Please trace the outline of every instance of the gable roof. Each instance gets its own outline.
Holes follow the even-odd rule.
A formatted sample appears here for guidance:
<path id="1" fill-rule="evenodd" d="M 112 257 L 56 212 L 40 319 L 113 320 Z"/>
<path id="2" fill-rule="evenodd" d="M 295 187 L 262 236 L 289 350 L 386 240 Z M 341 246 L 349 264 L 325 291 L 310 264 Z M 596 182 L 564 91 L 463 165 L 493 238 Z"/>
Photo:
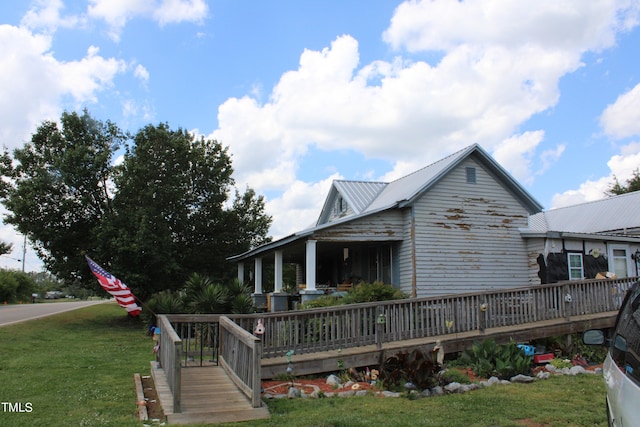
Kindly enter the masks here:
<path id="1" fill-rule="evenodd" d="M 342 196 L 352 210 L 356 214 L 360 214 L 382 190 L 387 184 L 383 182 L 349 181 L 348 180 L 334 180 L 328 195 L 325 200 L 323 207 L 316 223 L 316 226 L 327 222 L 331 214 L 332 204 L 336 199 L 338 195 Z"/>
<path id="2" fill-rule="evenodd" d="M 640 191 L 636 191 L 595 201 L 550 210 L 530 216 L 528 228 L 525 233 L 542 233 L 557 232 L 579 234 L 632 235 L 638 236 L 640 232 Z"/>
<path id="3" fill-rule="evenodd" d="M 445 175 L 468 157 L 472 156 L 502 182 L 505 187 L 532 213 L 541 211 L 542 207 L 511 175 L 477 144 L 473 144 L 419 170 L 389 183 L 353 181 L 334 181 L 316 225 L 324 223 L 328 217 L 327 209 L 330 209 L 330 200 L 335 200 L 335 194 L 339 193 L 353 209 L 355 215 L 372 213 L 387 209 L 409 205 L 418 197 L 434 185 Z"/>
<path id="4" fill-rule="evenodd" d="M 412 203 L 421 195 L 436 184 L 449 172 L 466 159 L 471 157 L 486 168 L 495 178 L 499 182 L 532 214 L 540 212 L 542 207 L 511 175 L 477 144 L 473 144 L 419 170 L 389 183 L 337 180 L 333 182 L 315 226 L 300 231 L 276 241 L 271 242 L 242 254 L 227 258 L 233 261 L 239 261 L 286 245 L 307 237 L 318 231 L 340 223 L 347 222 L 389 209 L 408 206 Z M 332 203 L 336 198 L 340 194 L 348 203 L 354 213 L 328 223 L 332 207 Z"/>

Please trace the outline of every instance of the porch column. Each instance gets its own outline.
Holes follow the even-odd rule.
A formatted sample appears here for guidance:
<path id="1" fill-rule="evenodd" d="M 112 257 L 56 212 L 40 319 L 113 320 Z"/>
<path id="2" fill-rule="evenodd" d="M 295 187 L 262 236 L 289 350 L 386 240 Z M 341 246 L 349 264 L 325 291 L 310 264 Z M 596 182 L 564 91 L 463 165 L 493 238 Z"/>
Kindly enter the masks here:
<path id="1" fill-rule="evenodd" d="M 262 258 L 258 257 L 254 259 L 254 274 L 252 275 L 250 270 L 250 278 L 253 279 L 254 285 L 254 294 L 253 292 L 252 297 L 254 308 L 258 311 L 266 311 L 268 307 L 267 296 L 262 293 Z M 243 274 L 244 278 L 244 266 L 242 266 Z"/>
<path id="2" fill-rule="evenodd" d="M 316 252 L 317 240 L 307 240 L 306 245 L 306 290 L 316 290 Z"/>
<path id="3" fill-rule="evenodd" d="M 274 282 L 274 293 L 278 293 L 282 292 L 283 278 L 283 251 L 275 251 Z"/>
<path id="4" fill-rule="evenodd" d="M 302 304 L 316 299 L 325 293 L 321 290 L 316 290 L 316 252 L 317 240 L 307 240 L 306 245 L 306 287 L 304 290 L 300 290 L 301 300 Z"/>
<path id="5" fill-rule="evenodd" d="M 237 277 L 240 284 L 243 284 L 244 282 L 244 262 L 239 262 L 237 267 L 238 269 L 238 273 Z"/>
<path id="6" fill-rule="evenodd" d="M 255 262 L 254 260 L 255 265 L 254 284 L 254 293 L 257 294 L 262 294 L 262 258 L 255 258 Z"/>

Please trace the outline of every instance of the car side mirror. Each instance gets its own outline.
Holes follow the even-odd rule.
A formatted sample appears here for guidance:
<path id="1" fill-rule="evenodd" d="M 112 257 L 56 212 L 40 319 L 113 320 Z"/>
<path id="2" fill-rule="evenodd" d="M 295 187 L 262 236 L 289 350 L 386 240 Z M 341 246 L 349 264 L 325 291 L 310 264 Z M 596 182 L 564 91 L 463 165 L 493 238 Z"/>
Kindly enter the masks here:
<path id="1" fill-rule="evenodd" d="M 583 333 L 582 338 L 583 343 L 587 345 L 605 345 L 606 341 L 605 336 L 603 331 L 594 329 L 595 330 L 588 330 Z"/>

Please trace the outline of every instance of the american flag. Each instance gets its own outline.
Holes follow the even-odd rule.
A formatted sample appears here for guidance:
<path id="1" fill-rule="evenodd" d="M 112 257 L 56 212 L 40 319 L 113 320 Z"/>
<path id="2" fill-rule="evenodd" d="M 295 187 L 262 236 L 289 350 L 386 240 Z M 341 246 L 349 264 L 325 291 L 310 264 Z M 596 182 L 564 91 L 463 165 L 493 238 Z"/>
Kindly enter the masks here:
<path id="1" fill-rule="evenodd" d="M 97 278 L 102 288 L 114 297 L 120 306 L 126 309 L 131 316 L 138 316 L 143 309 L 136 304 L 136 298 L 128 287 L 118 279 L 109 273 L 87 256 L 85 256 L 86 259 L 92 272 Z"/>

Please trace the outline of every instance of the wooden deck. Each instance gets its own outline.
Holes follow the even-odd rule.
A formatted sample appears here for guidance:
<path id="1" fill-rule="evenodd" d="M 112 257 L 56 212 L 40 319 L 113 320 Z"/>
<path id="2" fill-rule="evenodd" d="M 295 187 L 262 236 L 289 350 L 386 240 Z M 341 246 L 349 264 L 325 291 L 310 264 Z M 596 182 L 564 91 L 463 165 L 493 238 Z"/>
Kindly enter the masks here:
<path id="1" fill-rule="evenodd" d="M 438 340 L 446 353 L 455 353 L 471 346 L 473 342 L 490 338 L 501 344 L 508 341 L 525 342 L 546 337 L 577 333 L 592 328 L 611 328 L 625 293 L 637 278 L 624 278 L 567 282 L 477 293 L 355 304 L 308 310 L 238 315 L 194 314 L 158 315 L 161 327 L 159 360 L 163 361 L 163 368 L 151 367 L 163 410 L 172 424 L 237 422 L 269 417 L 269 412 L 260 396 L 260 381 L 285 373 L 290 363 L 295 376 L 336 371 L 341 366 L 357 368 L 379 365 L 389 356 L 416 348 L 430 352 Z M 258 339 L 252 332 L 258 322 L 264 326 Z M 220 366 L 205 366 L 210 359 L 215 360 Z M 212 353 L 212 341 L 218 350 Z"/>
<path id="2" fill-rule="evenodd" d="M 446 353 L 456 353 L 469 348 L 477 341 L 492 339 L 499 343 L 505 343 L 512 339 L 517 342 L 527 342 L 531 340 L 547 337 L 578 333 L 591 328 L 609 328 L 613 326 L 618 312 L 607 312 L 590 315 L 578 316 L 569 321 L 562 319 L 555 319 L 532 323 L 487 329 L 483 331 L 469 331 L 462 333 L 443 334 L 438 336 L 383 343 L 381 347 L 373 345 L 312 353 L 296 354 L 291 357 L 295 375 L 308 375 L 334 371 L 338 370 L 338 364 L 349 367 L 359 367 L 379 365 L 388 357 L 402 351 L 410 351 L 414 349 L 431 350 L 438 340 Z M 262 379 L 273 378 L 284 373 L 289 364 L 288 357 L 262 359 Z"/>
<path id="3" fill-rule="evenodd" d="M 190 367 L 182 370 L 181 413 L 173 413 L 173 399 L 163 370 L 156 367 L 156 362 L 151 362 L 151 371 L 155 384 L 159 399 L 169 424 L 219 423 L 249 421 L 249 420 L 269 418 L 270 414 L 267 407 L 253 408 L 251 403 L 226 374 L 222 368 L 217 366 L 199 367 Z"/>

